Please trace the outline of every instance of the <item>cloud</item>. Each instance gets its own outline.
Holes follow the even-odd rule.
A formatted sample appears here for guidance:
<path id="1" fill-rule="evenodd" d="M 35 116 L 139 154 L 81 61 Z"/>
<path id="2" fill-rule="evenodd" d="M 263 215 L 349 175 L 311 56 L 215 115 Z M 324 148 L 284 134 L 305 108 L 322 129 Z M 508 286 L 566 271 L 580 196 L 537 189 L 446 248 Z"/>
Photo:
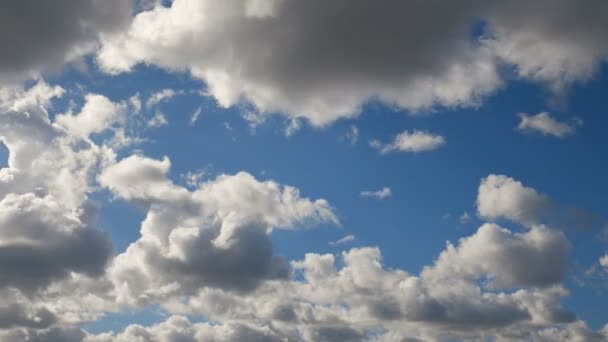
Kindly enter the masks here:
<path id="1" fill-rule="evenodd" d="M 553 118 L 546 112 L 542 112 L 535 115 L 529 115 L 525 113 L 518 113 L 520 120 L 517 129 L 521 131 L 530 131 L 528 132 L 537 131 L 544 135 L 550 135 L 559 138 L 563 138 L 574 134 L 576 130 L 576 127 L 581 125 L 582 121 L 577 121 L 573 124 L 558 121 Z"/>
<path id="2" fill-rule="evenodd" d="M 148 127 L 152 128 L 156 128 L 164 126 L 168 124 L 168 122 L 166 118 L 162 112 L 158 111 L 156 111 L 153 117 L 150 118 L 146 123 Z"/>
<path id="3" fill-rule="evenodd" d="M 382 5 L 366 0 L 331 3 L 319 0 L 302 3 L 295 0 L 270 1 L 262 6 L 259 0 L 214 2 L 210 1 L 176 0 L 166 7 L 160 5 L 136 15 L 129 28 L 120 34 L 104 35 L 103 45 L 96 57 L 101 68 L 111 73 L 128 72 L 140 63 L 156 65 L 169 70 L 185 70 L 207 84 L 209 93 L 224 107 L 236 106 L 245 99 L 261 114 L 282 113 L 292 118 L 306 118 L 313 126 L 325 126 L 341 118 L 355 117 L 369 100 L 378 100 L 406 111 L 415 112 L 441 107 L 475 107 L 488 95 L 500 88 L 504 81 L 498 65 L 505 64 L 513 68 L 519 77 L 548 85 L 553 91 L 562 93 L 570 84 L 590 79 L 608 55 L 604 42 L 608 32 L 605 17 L 606 3 L 596 0 L 583 8 L 569 0 L 529 2 L 469 1 L 464 3 L 406 2 L 393 1 Z M 483 31 L 479 36 L 471 36 L 471 28 L 482 23 Z"/>
<path id="4" fill-rule="evenodd" d="M 392 142 L 387 144 L 383 144 L 377 140 L 370 141 L 370 146 L 379 150 L 383 154 L 387 154 L 394 151 L 405 152 L 421 152 L 433 150 L 438 148 L 445 143 L 445 138 L 441 136 L 421 131 L 415 130 L 413 131 L 404 131 L 395 136 Z"/>
<path id="5" fill-rule="evenodd" d="M 487 17 L 492 37 L 486 41 L 501 60 L 514 66 L 517 73 L 520 77 L 548 84 L 553 91 L 561 93 L 572 83 L 586 81 L 594 75 L 608 55 L 608 48 L 602 43 L 608 35 L 608 27 L 605 23 L 608 6 L 604 1 L 592 1 L 586 6 L 580 7 L 576 2 L 568 0 L 560 0 L 556 2 L 548 0 L 533 2 L 496 2 L 496 10 Z"/>
<path id="6" fill-rule="evenodd" d="M 243 323 L 216 324 L 202 323 L 191 323 L 186 317 L 178 316 L 172 316 L 163 322 L 149 327 L 145 327 L 140 325 L 130 325 L 122 332 L 118 334 L 108 333 L 96 335 L 89 335 L 84 341 L 89 342 L 135 341 L 149 341 L 153 340 L 172 341 L 203 341 L 226 342 L 236 341 L 251 342 L 257 341 L 270 342 L 275 342 L 284 341 L 287 336 L 283 336 L 278 332 L 267 326 L 256 326 Z"/>
<path id="7" fill-rule="evenodd" d="M 360 133 L 358 127 L 354 125 L 350 125 L 347 132 L 342 136 L 339 139 L 339 141 L 344 142 L 346 142 L 352 145 L 354 145 L 359 141 L 359 137 Z"/>
<path id="8" fill-rule="evenodd" d="M 434 267 L 423 272 L 423 276 L 431 278 L 442 278 L 444 274 L 452 275 L 458 272 L 461 276 L 476 278 L 483 274 L 493 287 L 504 287 L 549 286 L 559 284 L 564 280 L 568 267 L 568 260 L 570 245 L 563 233 L 540 227 L 536 227 L 523 234 L 514 233 L 493 224 L 483 224 L 473 236 L 461 239 L 457 248 L 448 244 L 446 249 L 439 257 Z"/>
<path id="9" fill-rule="evenodd" d="M 89 226 L 85 222 L 50 196 L 41 198 L 31 194 L 18 195 L 8 194 L 0 203 L 0 239 L 3 243 L 0 247 L 0 287 L 13 287 L 26 291 L 31 291 L 46 287 L 54 280 L 66 278 L 73 272 L 86 274 L 92 276 L 99 276 L 103 273 L 112 253 L 112 247 L 109 237 Z M 89 213 L 83 212 L 80 216 L 85 216 Z"/>
<path id="10" fill-rule="evenodd" d="M 333 246 L 341 245 L 355 240 L 355 236 L 353 235 L 347 235 L 335 241 L 331 241 L 329 244 Z"/>
<path id="11" fill-rule="evenodd" d="M 461 224 L 465 224 L 470 222 L 471 220 L 471 218 L 468 212 L 464 212 L 459 218 L 459 221 Z"/>
<path id="12" fill-rule="evenodd" d="M 105 1 L 83 0 L 62 0 L 51 3 L 43 3 L 31 0 L 25 0 L 3 8 L 0 18 L 0 44 L 2 48 L 0 54 L 0 74 L 4 82 L 9 81 L 17 82 L 30 77 L 35 77 L 43 73 L 61 68 L 64 63 L 71 62 L 95 50 L 98 43 L 99 36 L 113 33 L 124 29 L 130 20 L 133 5 L 128 1 L 115 0 Z"/>
<path id="13" fill-rule="evenodd" d="M 477 212 L 480 217 L 490 221 L 504 218 L 523 225 L 529 227 L 545 223 L 551 224 L 563 229 L 567 228 L 588 229 L 596 223 L 597 219 L 593 214 L 585 210 L 556 203 L 548 197 L 532 188 L 525 186 L 520 182 L 508 176 L 492 174 L 481 180 L 478 190 L 477 201 Z"/>
<path id="14" fill-rule="evenodd" d="M 166 88 L 151 94 L 148 98 L 146 102 L 146 108 L 150 109 L 151 108 L 157 105 L 161 102 L 166 101 L 177 95 L 183 93 L 180 91 L 176 91 L 172 89 Z"/>
<path id="15" fill-rule="evenodd" d="M 388 187 L 383 187 L 382 189 L 375 191 L 362 191 L 360 194 L 361 197 L 368 198 L 373 198 L 381 200 L 389 197 L 392 196 L 392 192 L 390 188 Z"/>
<path id="16" fill-rule="evenodd" d="M 416 338 L 422 340 L 474 339 L 488 336 L 507 337 L 516 333 L 523 339 L 533 333 L 555 325 L 569 324 L 575 320 L 574 315 L 560 305 L 559 299 L 568 294 L 561 286 L 567 268 L 569 244 L 561 232 L 540 228 L 524 233 L 513 233 L 496 225 L 485 224 L 476 233 L 459 241 L 456 245 L 449 244 L 434 263 L 424 268 L 420 275 L 412 275 L 403 270 L 383 267 L 380 249 L 372 247 L 354 248 L 338 255 L 307 253 L 303 259 L 291 263 L 296 275 L 289 281 L 267 281 L 251 292 L 235 293 L 219 288 L 205 288 L 187 299 L 170 300 L 165 306 L 171 311 L 182 314 L 202 314 L 214 321 L 248 321 L 269 324 L 286 336 L 303 336 L 305 341 L 316 341 L 322 336 L 329 341 L 342 341 L 344 336 L 349 336 L 355 340 L 365 340 L 365 336 L 380 332 L 379 337 Z"/>
<path id="17" fill-rule="evenodd" d="M 605 256 L 600 257 L 599 262 L 601 266 L 608 269 L 608 254 L 604 255 Z"/>
<path id="18" fill-rule="evenodd" d="M 174 184 L 166 177 L 171 163 L 168 159 L 154 160 L 134 155 L 108 167 L 99 177 L 99 182 L 120 197 L 143 205 L 148 210 L 146 218 L 142 223 L 140 239 L 131 244 L 126 252 L 116 257 L 110 271 L 110 277 L 117 287 L 119 301 L 127 303 L 148 301 L 180 293 L 188 294 L 206 286 L 223 288 L 238 291 L 250 291 L 263 281 L 269 279 L 287 279 L 289 270 L 282 258 L 274 255 L 269 235 L 273 229 L 294 229 L 299 226 L 321 222 L 338 223 L 337 219 L 326 201 L 321 199 L 314 201 L 300 197 L 299 191 L 292 187 L 283 187 L 272 181 L 260 182 L 249 174 L 242 172 L 235 175 L 220 175 L 216 179 L 201 183 L 193 192 Z"/>
<path id="19" fill-rule="evenodd" d="M 124 123 L 126 112 L 126 105 L 122 104 L 116 104 L 112 102 L 104 96 L 95 94 L 88 94 L 85 98 L 85 103 L 80 112 L 74 115 L 71 113 L 57 115 L 55 122 L 69 130 L 71 134 L 87 137 L 94 133 L 100 133 L 110 128 L 116 124 Z"/>
<path id="20" fill-rule="evenodd" d="M 503 217 L 518 223 L 529 226 L 538 224 L 553 210 L 554 204 L 549 198 L 533 189 L 525 186 L 520 182 L 512 178 L 502 175 L 490 175 L 481 181 L 478 191 L 477 202 L 477 206 L 478 214 L 485 219 L 494 220 L 498 218 Z"/>
<path id="21" fill-rule="evenodd" d="M 194 126 L 202 112 L 202 106 L 200 106 L 191 114 L 189 124 L 190 126 Z"/>
<path id="22" fill-rule="evenodd" d="M 262 17 L 256 9 L 259 1 L 231 1 L 219 3 L 179 0 L 167 8 L 160 6 L 137 15 L 129 29 L 123 34 L 108 36 L 98 54 L 98 63 L 104 70 L 113 73 L 130 71 L 137 63 L 149 63 L 173 70 L 188 70 L 194 77 L 204 80 L 211 95 L 224 107 L 234 106 L 246 98 L 260 113 L 284 113 L 292 117 L 304 118 L 316 126 L 324 126 L 340 118 L 357 116 L 362 104 L 370 98 L 377 98 L 408 110 L 423 110 L 435 105 L 456 106 L 474 106 L 483 95 L 493 91 L 501 84 L 491 53 L 484 47 L 471 45 L 468 33 L 470 24 L 478 14 L 469 8 L 457 4 L 442 5 L 442 13 L 452 13 L 438 21 L 436 7 L 432 4 L 407 4 L 395 1 L 381 6 L 368 1 L 329 4 L 323 1 L 301 3 L 297 1 L 274 1 Z M 429 21 L 441 23 L 428 30 Z"/>

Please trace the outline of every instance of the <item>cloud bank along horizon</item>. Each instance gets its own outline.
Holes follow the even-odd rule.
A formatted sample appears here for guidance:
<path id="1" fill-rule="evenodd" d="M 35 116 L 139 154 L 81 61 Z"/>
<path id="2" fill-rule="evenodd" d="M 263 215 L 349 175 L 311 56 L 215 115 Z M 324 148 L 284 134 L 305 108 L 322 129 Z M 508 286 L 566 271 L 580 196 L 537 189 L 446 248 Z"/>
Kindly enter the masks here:
<path id="1" fill-rule="evenodd" d="M 608 4 L 602 1 L 433 1 L 209 0 L 131 1 L 64 0 L 45 3 L 28 0 L 2 6 L 0 17 L 0 139 L 3 145 L 0 189 L 0 341 L 523 341 L 607 341 L 608 225 L 605 146 L 608 39 Z"/>

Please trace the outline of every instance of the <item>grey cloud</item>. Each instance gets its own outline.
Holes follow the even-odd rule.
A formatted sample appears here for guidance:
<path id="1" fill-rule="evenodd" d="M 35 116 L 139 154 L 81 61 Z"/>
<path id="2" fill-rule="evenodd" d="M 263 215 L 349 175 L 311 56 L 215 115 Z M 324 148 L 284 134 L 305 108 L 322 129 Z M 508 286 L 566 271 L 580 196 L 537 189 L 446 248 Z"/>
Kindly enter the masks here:
<path id="1" fill-rule="evenodd" d="M 91 227 L 86 226 L 63 209 L 51 197 L 39 198 L 32 194 L 19 195 L 9 195 L 0 202 L 0 237 L 4 243 L 0 247 L 0 286 L 9 286 L 28 291 L 36 290 L 45 287 L 53 281 L 67 277 L 72 272 L 82 273 L 92 276 L 102 275 L 112 253 L 112 246 L 109 237 Z"/>
<path id="2" fill-rule="evenodd" d="M 478 14 L 473 1 L 463 3 L 389 1 L 381 5 L 372 1 L 273 1 L 268 15 L 261 17 L 247 10 L 257 3 L 253 1 L 196 2 L 174 1 L 169 11 L 157 9 L 137 16 L 128 33 L 108 38 L 97 57 L 102 68 L 112 72 L 126 71 L 139 62 L 153 63 L 171 69 L 187 69 L 208 83 L 210 92 L 224 106 L 235 105 L 243 96 L 263 112 L 284 112 L 309 119 L 314 125 L 325 125 L 339 118 L 356 115 L 361 104 L 370 98 L 378 98 L 407 109 L 423 109 L 437 104 L 450 106 L 471 105 L 482 95 L 492 91 L 500 84 L 491 57 L 483 47 L 473 47 L 470 42 L 469 31 Z M 160 43 L 170 38 L 162 35 L 151 37 L 146 32 L 151 28 L 185 20 L 189 23 L 172 31 L 171 44 Z M 437 8 L 450 16 L 440 16 Z"/>
<path id="3" fill-rule="evenodd" d="M 29 0 L 21 1 L 3 1 L 0 16 L 0 74 L 4 80 L 11 79 L 18 81 L 25 77 L 34 76 L 41 72 L 57 70 L 65 63 L 81 56 L 86 52 L 90 52 L 97 43 L 97 37 L 99 33 L 108 34 L 119 30 L 127 24 L 131 16 L 132 2 L 121 0 L 100 1 L 90 0 L 61 0 L 52 2 Z"/>
<path id="4" fill-rule="evenodd" d="M 516 223 L 529 227 L 541 224 L 547 224 L 562 229 L 570 228 L 581 229 L 589 229 L 598 223 L 598 217 L 586 210 L 558 203 L 544 194 L 540 193 L 533 188 L 525 186 L 519 181 L 507 176 L 491 174 L 481 180 L 476 201 L 478 215 L 487 220 L 494 220 L 505 218 Z"/>
<path id="5" fill-rule="evenodd" d="M 311 1 L 283 0 L 263 2 L 253 0 L 216 2 L 176 0 L 167 8 L 157 8 L 137 15 L 129 29 L 123 33 L 107 38 L 97 56 L 101 67 L 110 72 L 126 72 L 138 63 L 149 63 L 172 70 L 187 70 L 207 83 L 209 92 L 222 106 L 232 106 L 244 99 L 250 102 L 262 113 L 283 113 L 292 117 L 304 117 L 317 126 L 326 125 L 340 118 L 356 116 L 366 101 L 379 100 L 409 111 L 419 111 L 441 106 L 477 106 L 484 96 L 501 87 L 504 78 L 498 70 L 501 64 L 512 66 L 520 77 L 548 84 L 553 90 L 560 91 L 573 82 L 589 79 L 608 56 L 605 44 L 608 31 L 605 1 L 593 0 L 583 6 L 573 0 L 546 1 L 466 1 L 456 2 L 434 1 L 386 1 L 381 4 L 374 1 Z M 484 27 L 481 37 L 474 37 L 472 32 L 476 25 Z"/>
<path id="6" fill-rule="evenodd" d="M 0 306 L 0 329 L 6 329 L 14 327 L 18 327 L 39 328 L 37 329 L 46 328 L 57 321 L 57 317 L 52 312 L 45 308 L 31 308 L 19 303 L 11 303 L 13 304 Z M 10 302 L 10 298 L 4 298 L 4 302 Z"/>

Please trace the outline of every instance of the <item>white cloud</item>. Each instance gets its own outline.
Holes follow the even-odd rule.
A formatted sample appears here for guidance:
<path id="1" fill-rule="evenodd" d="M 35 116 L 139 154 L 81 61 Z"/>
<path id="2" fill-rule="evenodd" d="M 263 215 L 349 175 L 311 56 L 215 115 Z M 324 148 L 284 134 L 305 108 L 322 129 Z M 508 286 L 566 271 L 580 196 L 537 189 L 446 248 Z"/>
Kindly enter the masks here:
<path id="1" fill-rule="evenodd" d="M 94 133 L 100 133 L 112 127 L 113 125 L 123 123 L 124 125 L 126 106 L 123 104 L 116 104 L 112 102 L 104 96 L 95 94 L 88 94 L 85 98 L 85 103 L 78 114 L 74 114 L 70 113 L 58 115 L 55 120 L 56 123 L 64 127 L 73 134 L 85 137 L 87 137 Z"/>
<path id="2" fill-rule="evenodd" d="M 537 228 L 525 233 L 514 233 L 492 224 L 483 225 L 473 236 L 461 239 L 457 245 L 448 244 L 435 263 L 425 268 L 418 277 L 402 270 L 383 267 L 380 249 L 371 247 L 355 248 L 337 255 L 308 253 L 304 259 L 290 263 L 298 276 L 290 281 L 266 281 L 250 293 L 236 293 L 218 288 L 206 288 L 186 300 L 181 299 L 167 302 L 166 307 L 171 311 L 183 314 L 201 313 L 215 321 L 243 321 L 268 323 L 284 336 L 302 336 L 304 341 L 343 341 L 345 336 L 363 341 L 367 334 L 380 331 L 380 337 L 400 339 L 415 338 L 422 340 L 471 340 L 493 336 L 499 338 L 517 335 L 520 339 L 549 327 L 571 324 L 575 315 L 561 307 L 559 300 L 568 293 L 561 286 L 567 269 L 569 244 L 562 233 L 545 228 Z"/>
<path id="3" fill-rule="evenodd" d="M 335 241 L 331 241 L 329 244 L 333 246 L 335 246 L 345 244 L 349 242 L 351 242 L 355 240 L 355 236 L 353 235 L 347 235 Z"/>
<path id="4" fill-rule="evenodd" d="M 202 112 L 202 106 L 200 106 L 191 114 L 189 124 L 191 125 L 189 126 L 194 126 Z"/>
<path id="5" fill-rule="evenodd" d="M 166 88 L 151 94 L 147 100 L 146 103 L 146 108 L 150 109 L 158 104 L 163 101 L 166 101 L 170 99 L 176 95 L 180 94 L 181 92 L 173 90 L 173 89 Z"/>
<path id="6" fill-rule="evenodd" d="M 395 136 L 392 142 L 387 144 L 383 144 L 377 140 L 370 141 L 370 146 L 379 150 L 383 154 L 387 154 L 394 151 L 407 152 L 420 152 L 429 151 L 438 148 L 445 143 L 445 138 L 439 135 L 417 130 L 411 131 L 404 131 Z"/>
<path id="7" fill-rule="evenodd" d="M 538 192 L 534 189 L 525 186 L 520 182 L 508 176 L 492 174 L 482 179 L 478 190 L 477 201 L 477 212 L 480 217 L 491 221 L 504 218 L 528 227 L 540 224 L 549 224 L 562 229 L 570 228 L 583 229 L 588 229 L 594 226 L 597 220 L 595 215 L 583 209 L 567 206 L 557 203 L 545 195 Z"/>
<path id="8" fill-rule="evenodd" d="M 459 221 L 461 224 L 465 224 L 470 222 L 471 220 L 471 218 L 468 212 L 464 212 L 459 218 Z"/>
<path id="9" fill-rule="evenodd" d="M 539 224 L 553 210 L 554 204 L 549 198 L 533 189 L 525 186 L 520 182 L 512 178 L 502 175 L 490 175 L 481 181 L 478 191 L 477 202 L 477 207 L 478 213 L 483 219 L 494 220 L 503 217 L 518 223 L 528 226 Z"/>
<path id="10" fill-rule="evenodd" d="M 131 156 L 107 168 L 99 177 L 99 182 L 120 197 L 144 205 L 148 211 L 141 228 L 141 237 L 128 248 L 126 252 L 116 257 L 110 271 L 110 277 L 116 286 L 118 300 L 122 303 L 143 303 L 164 298 L 172 294 L 191 294 L 204 287 L 216 287 L 241 291 L 250 291 L 266 279 L 284 279 L 288 277 L 287 265 L 280 257 L 273 255 L 271 242 L 268 236 L 273 229 L 294 229 L 299 226 L 323 222 L 339 224 L 327 201 L 321 199 L 313 201 L 301 197 L 297 189 L 287 186 L 283 187 L 272 181 L 260 182 L 249 174 L 242 172 L 235 175 L 221 175 L 214 179 L 202 183 L 192 192 L 175 184 L 166 177 L 171 163 L 167 158 L 161 161 L 135 156 Z"/>
<path id="11" fill-rule="evenodd" d="M 126 33 L 106 37 L 97 60 L 103 69 L 113 73 L 130 71 L 137 63 L 153 64 L 172 70 L 188 70 L 194 77 L 204 80 L 211 95 L 224 107 L 234 106 L 244 99 L 252 103 L 259 113 L 284 113 L 290 117 L 305 118 L 315 126 L 324 126 L 340 118 L 356 116 L 368 98 L 376 98 L 409 110 L 423 110 L 439 104 L 452 107 L 477 105 L 482 96 L 495 90 L 501 83 L 490 51 L 481 45 L 474 47 L 468 40 L 469 23 L 477 16 L 464 6 L 446 4 L 442 11 L 452 14 L 437 21 L 436 7 L 425 4 L 394 4 L 379 6 L 363 1 L 349 4 L 346 12 L 339 6 L 322 1 L 308 2 L 305 6 L 297 1 L 275 1 L 271 11 L 251 11 L 259 1 L 232 1 L 222 2 L 177 0 L 168 9 L 158 5 L 154 10 L 139 13 Z M 430 21 L 438 23 L 431 32 L 427 28 Z M 360 39 L 344 39 L 345 32 Z M 425 31 L 425 35 L 414 34 Z"/>
<path id="12" fill-rule="evenodd" d="M 315 126 L 324 126 L 341 118 L 357 116 L 366 101 L 373 99 L 413 112 L 444 106 L 450 107 L 477 106 L 485 96 L 497 90 L 503 84 L 497 65 L 503 63 L 514 67 L 519 77 L 547 84 L 556 92 L 561 92 L 571 84 L 591 78 L 608 55 L 603 43 L 608 32 L 604 24 L 606 5 L 598 0 L 583 8 L 570 0 L 559 0 L 558 4 L 545 0 L 533 3 L 523 1 L 505 2 L 494 1 L 446 4 L 416 3 L 395 3 L 380 5 L 361 0 L 342 6 L 318 0 L 302 4 L 294 0 L 262 2 L 256 0 L 215 2 L 209 1 L 176 0 L 168 7 L 158 6 L 136 15 L 129 29 L 120 34 L 106 35 L 97 59 L 102 69 L 113 73 L 130 71 L 138 63 L 153 64 L 169 70 L 186 70 L 208 85 L 208 92 L 223 107 L 238 105 L 244 98 L 262 114 L 277 113 L 308 120 Z M 485 25 L 483 34 L 471 41 L 470 27 L 481 20 Z"/>
<path id="13" fill-rule="evenodd" d="M 91 0 L 75 1 L 64 0 L 52 3 L 44 3 L 33 0 L 23 0 L 9 6 L 3 6 L 0 17 L 0 44 L 3 48 L 0 54 L 0 78 L 3 82 L 18 82 L 31 77 L 37 77 L 47 72 L 55 72 L 62 67 L 64 63 L 73 62 L 97 49 L 99 36 L 109 34 L 123 30 L 130 20 L 132 9 L 130 2 L 120 0 L 98 1 Z"/>
<path id="14" fill-rule="evenodd" d="M 342 136 L 338 139 L 341 141 L 344 141 L 351 144 L 351 145 L 355 145 L 359 140 L 359 135 L 360 135 L 358 127 L 354 125 L 350 125 L 347 132 Z"/>
<path id="15" fill-rule="evenodd" d="M 383 187 L 382 189 L 375 191 L 362 191 L 360 194 L 361 197 L 375 198 L 381 200 L 389 197 L 392 196 L 392 192 L 390 188 L 388 187 Z"/>
<path id="16" fill-rule="evenodd" d="M 608 254 L 604 255 L 605 256 L 600 257 L 599 261 L 600 265 L 608 269 Z"/>
<path id="17" fill-rule="evenodd" d="M 164 126 L 168 124 L 168 122 L 166 118 L 162 112 L 158 111 L 156 111 L 153 117 L 150 118 L 147 122 L 147 126 L 151 128 L 156 128 Z"/>
<path id="18" fill-rule="evenodd" d="M 564 280 L 568 267 L 568 260 L 570 245 L 562 233 L 541 227 L 535 227 L 523 234 L 515 233 L 493 224 L 483 224 L 473 236 L 461 239 L 457 248 L 448 243 L 447 249 L 441 254 L 433 267 L 424 271 L 422 276 L 438 281 L 447 275 L 451 278 L 454 274 L 475 279 L 481 275 L 485 276 L 492 287 L 504 287 L 549 286 L 559 284 Z"/>
<path id="19" fill-rule="evenodd" d="M 541 133 L 544 135 L 548 135 L 560 138 L 566 137 L 575 133 L 576 127 L 581 125 L 582 121 L 579 120 L 572 124 L 564 122 L 560 122 L 551 117 L 548 112 L 542 112 L 535 115 L 529 115 L 525 113 L 518 113 L 520 120 L 517 129 L 521 131 L 536 131 Z"/>

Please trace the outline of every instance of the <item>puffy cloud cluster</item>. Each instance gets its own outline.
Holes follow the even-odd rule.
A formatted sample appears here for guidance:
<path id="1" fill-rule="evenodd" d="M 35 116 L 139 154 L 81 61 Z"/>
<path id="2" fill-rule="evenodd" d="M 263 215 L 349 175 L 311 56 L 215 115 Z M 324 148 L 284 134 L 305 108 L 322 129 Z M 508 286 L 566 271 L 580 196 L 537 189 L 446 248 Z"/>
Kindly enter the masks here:
<path id="1" fill-rule="evenodd" d="M 212 181 L 202 183 L 193 192 L 174 184 L 167 176 L 170 165 L 169 159 L 155 160 L 133 155 L 107 168 L 99 175 L 99 182 L 121 198 L 145 206 L 148 211 L 141 228 L 141 238 L 130 245 L 125 253 L 116 257 L 110 271 L 112 281 L 116 284 L 118 301 L 129 303 L 142 303 L 176 294 L 190 294 L 205 286 L 245 291 L 253 289 L 262 281 L 268 279 L 287 279 L 289 275 L 288 267 L 281 258 L 273 255 L 272 246 L 268 235 L 273 228 L 292 229 L 296 226 L 318 222 L 339 223 L 326 200 L 313 201 L 301 197 L 298 190 L 292 187 L 283 187 L 273 181 L 259 182 L 250 174 L 242 172 L 234 175 L 222 175 Z"/>

